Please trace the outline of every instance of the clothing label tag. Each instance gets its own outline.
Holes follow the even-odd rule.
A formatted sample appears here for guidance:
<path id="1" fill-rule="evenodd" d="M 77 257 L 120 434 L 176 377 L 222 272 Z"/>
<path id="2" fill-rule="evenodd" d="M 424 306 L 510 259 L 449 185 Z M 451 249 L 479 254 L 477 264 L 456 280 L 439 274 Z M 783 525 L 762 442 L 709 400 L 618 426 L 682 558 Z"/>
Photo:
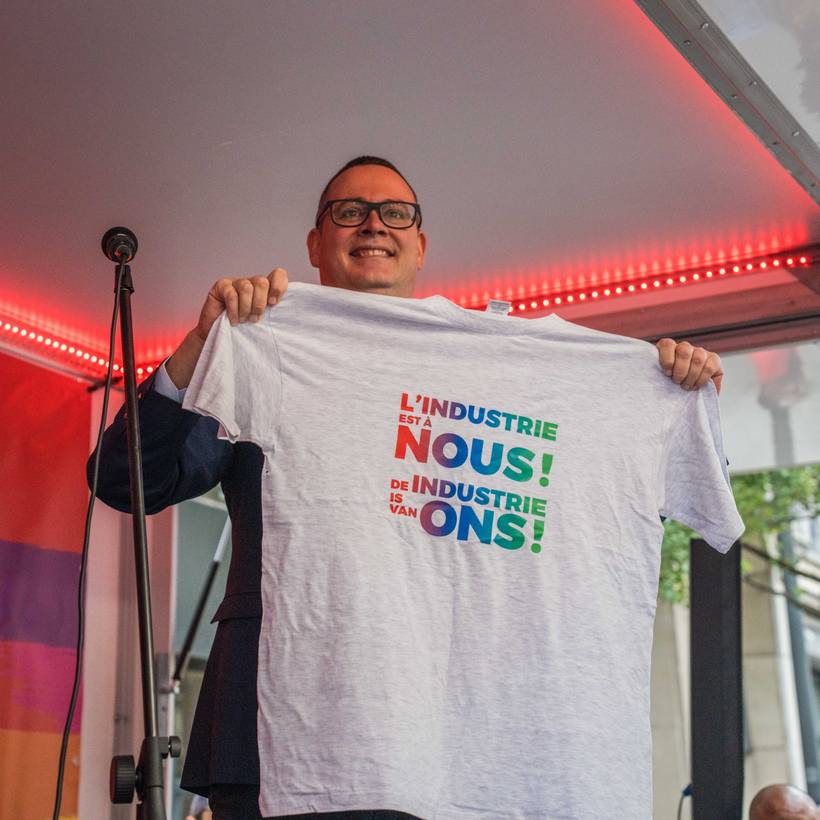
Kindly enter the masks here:
<path id="1" fill-rule="evenodd" d="M 504 316 L 508 315 L 511 306 L 511 302 L 491 299 L 487 305 L 485 311 L 493 315 Z"/>

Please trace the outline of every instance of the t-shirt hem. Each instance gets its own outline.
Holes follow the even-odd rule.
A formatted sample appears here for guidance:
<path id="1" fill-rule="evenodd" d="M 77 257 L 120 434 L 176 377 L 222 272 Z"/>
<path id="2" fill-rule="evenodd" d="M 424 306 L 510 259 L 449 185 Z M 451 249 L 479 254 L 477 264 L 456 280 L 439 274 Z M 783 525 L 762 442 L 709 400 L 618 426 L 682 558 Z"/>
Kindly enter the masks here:
<path id="1" fill-rule="evenodd" d="M 674 513 L 667 516 L 689 527 L 697 533 L 712 547 L 717 551 L 723 554 L 727 553 L 745 531 L 745 525 L 742 524 L 727 532 L 715 533 L 706 521 L 695 516 Z"/>

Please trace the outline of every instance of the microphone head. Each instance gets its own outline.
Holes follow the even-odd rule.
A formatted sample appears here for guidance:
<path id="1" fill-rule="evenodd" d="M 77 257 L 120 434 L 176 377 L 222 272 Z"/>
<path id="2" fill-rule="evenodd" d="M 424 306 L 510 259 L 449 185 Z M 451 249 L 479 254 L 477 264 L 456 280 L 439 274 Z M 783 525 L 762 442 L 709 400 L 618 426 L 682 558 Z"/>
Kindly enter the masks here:
<path id="1" fill-rule="evenodd" d="M 116 263 L 126 263 L 133 259 L 137 252 L 138 244 L 136 236 L 130 229 L 120 226 L 113 227 L 106 231 L 102 238 L 101 245 L 103 253 L 107 258 Z"/>

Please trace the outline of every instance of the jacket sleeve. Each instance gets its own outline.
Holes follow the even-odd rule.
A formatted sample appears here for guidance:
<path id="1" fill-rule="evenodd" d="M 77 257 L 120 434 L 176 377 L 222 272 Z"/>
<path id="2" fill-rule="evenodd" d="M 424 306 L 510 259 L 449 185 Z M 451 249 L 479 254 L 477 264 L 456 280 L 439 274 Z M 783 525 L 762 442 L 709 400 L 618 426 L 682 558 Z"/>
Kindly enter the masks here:
<path id="1" fill-rule="evenodd" d="M 180 404 L 153 390 L 154 373 L 138 386 L 139 417 L 146 514 L 155 514 L 169 506 L 203 494 L 219 483 L 231 463 L 234 445 L 217 437 L 218 421 L 183 409 Z M 96 496 L 109 506 L 122 512 L 130 512 L 130 496 L 125 403 L 104 433 L 100 447 L 99 475 Z M 86 468 L 88 487 L 92 488 L 95 450 L 89 457 Z"/>

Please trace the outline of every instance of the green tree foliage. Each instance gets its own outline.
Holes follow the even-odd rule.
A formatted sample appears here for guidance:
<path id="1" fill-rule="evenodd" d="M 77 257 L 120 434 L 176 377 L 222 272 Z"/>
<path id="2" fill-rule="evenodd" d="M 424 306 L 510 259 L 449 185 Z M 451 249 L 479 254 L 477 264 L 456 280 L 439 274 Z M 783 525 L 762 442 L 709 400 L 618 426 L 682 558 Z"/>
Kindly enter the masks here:
<path id="1" fill-rule="evenodd" d="M 760 546 L 764 545 L 764 536 L 788 528 L 790 522 L 798 516 L 817 517 L 820 513 L 820 465 L 815 464 L 797 468 L 767 471 L 731 477 L 731 483 L 738 510 L 746 526 L 742 540 Z M 689 540 L 697 535 L 693 530 L 675 521 L 667 520 L 664 524 L 665 532 L 662 545 L 659 596 L 664 600 L 676 603 L 688 603 Z"/>

